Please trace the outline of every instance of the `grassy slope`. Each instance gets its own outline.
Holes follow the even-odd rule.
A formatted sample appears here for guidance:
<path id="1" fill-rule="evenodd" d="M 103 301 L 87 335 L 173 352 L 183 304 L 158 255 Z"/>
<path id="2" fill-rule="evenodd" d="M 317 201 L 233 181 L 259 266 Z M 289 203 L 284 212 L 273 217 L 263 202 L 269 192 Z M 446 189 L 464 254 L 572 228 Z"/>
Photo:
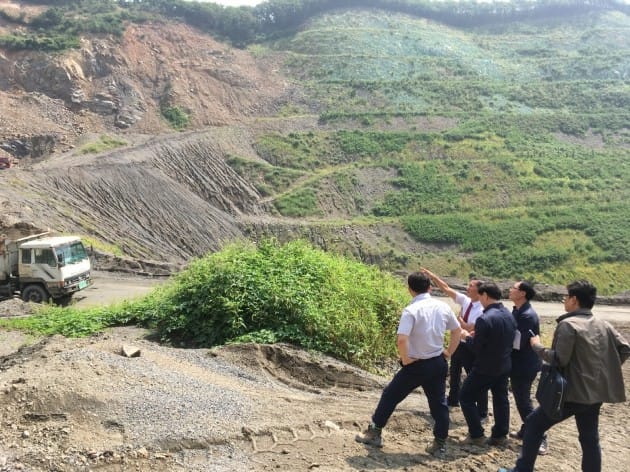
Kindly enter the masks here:
<path id="1" fill-rule="evenodd" d="M 575 17 L 567 21 L 519 23 L 474 30 L 461 30 L 403 15 L 353 10 L 315 18 L 294 36 L 265 46 L 270 53 L 283 52 L 288 73 L 307 91 L 306 100 L 294 107 L 294 113 L 315 113 L 334 130 L 261 136 L 258 151 L 272 165 L 259 175 L 266 192 L 276 196 L 276 207 L 284 215 L 325 219 L 329 197 L 333 193 L 348 212 L 347 218 L 359 224 L 399 221 L 418 240 L 434 243 L 451 243 L 447 252 L 430 256 L 434 267 L 465 278 L 471 271 L 494 277 L 529 277 L 541 282 L 560 283 L 582 276 L 596 280 L 603 293 L 614 293 L 630 288 L 630 212 L 628 204 L 630 173 L 630 18 L 620 13 Z M 365 202 L 359 174 L 371 168 L 391 169 L 372 185 L 385 189 L 377 202 Z M 294 172 L 313 174 L 312 178 L 296 178 Z"/>

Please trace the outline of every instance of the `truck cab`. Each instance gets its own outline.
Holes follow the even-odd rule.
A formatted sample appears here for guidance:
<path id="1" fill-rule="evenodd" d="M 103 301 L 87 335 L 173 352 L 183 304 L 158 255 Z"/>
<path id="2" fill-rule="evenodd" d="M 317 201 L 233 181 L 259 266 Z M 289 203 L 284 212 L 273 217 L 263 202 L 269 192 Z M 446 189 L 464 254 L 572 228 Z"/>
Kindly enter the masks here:
<path id="1" fill-rule="evenodd" d="M 51 299 L 58 303 L 66 304 L 75 292 L 85 289 L 91 284 L 91 268 L 89 256 L 79 237 L 75 236 L 58 236 L 36 235 L 4 243 L 4 254 L 0 254 L 0 258 L 4 258 L 4 278 L 10 286 L 9 291 L 20 294 L 21 298 L 25 301 L 44 303 Z M 0 274 L 0 285 L 2 282 L 2 274 Z"/>

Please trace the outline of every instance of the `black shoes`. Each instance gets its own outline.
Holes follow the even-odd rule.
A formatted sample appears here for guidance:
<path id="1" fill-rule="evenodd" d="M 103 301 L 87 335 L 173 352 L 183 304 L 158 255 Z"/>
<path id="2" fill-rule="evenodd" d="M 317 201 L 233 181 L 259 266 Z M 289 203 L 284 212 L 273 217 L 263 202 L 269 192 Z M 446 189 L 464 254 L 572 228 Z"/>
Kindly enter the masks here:
<path id="1" fill-rule="evenodd" d="M 523 435 L 521 431 L 520 430 L 518 431 L 513 431 L 509 433 L 509 437 L 514 439 L 521 440 L 523 439 Z"/>
<path id="2" fill-rule="evenodd" d="M 428 454 L 435 456 L 440 456 L 446 454 L 446 440 L 442 439 L 434 438 L 433 442 L 425 449 Z"/>
<path id="3" fill-rule="evenodd" d="M 504 447 L 508 444 L 508 440 L 506 436 L 503 436 L 499 437 L 491 437 L 486 441 L 486 445 L 490 446 L 499 447 Z"/>

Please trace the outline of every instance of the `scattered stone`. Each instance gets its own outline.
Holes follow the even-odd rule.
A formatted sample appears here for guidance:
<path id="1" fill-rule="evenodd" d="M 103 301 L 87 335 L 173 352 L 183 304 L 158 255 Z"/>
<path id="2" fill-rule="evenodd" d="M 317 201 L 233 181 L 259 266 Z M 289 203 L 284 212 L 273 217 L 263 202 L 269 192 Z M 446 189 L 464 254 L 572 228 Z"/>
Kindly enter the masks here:
<path id="1" fill-rule="evenodd" d="M 326 420 L 324 424 L 327 427 L 332 430 L 339 431 L 340 429 L 340 427 L 336 424 L 333 422 L 329 420 Z"/>
<path id="2" fill-rule="evenodd" d="M 135 357 L 140 357 L 141 353 L 140 349 L 136 347 L 128 345 L 123 345 L 121 351 L 123 356 L 130 358 Z"/>
<path id="3" fill-rule="evenodd" d="M 137 457 L 145 459 L 148 458 L 149 454 L 147 449 L 143 447 L 141 447 L 135 451 Z"/>

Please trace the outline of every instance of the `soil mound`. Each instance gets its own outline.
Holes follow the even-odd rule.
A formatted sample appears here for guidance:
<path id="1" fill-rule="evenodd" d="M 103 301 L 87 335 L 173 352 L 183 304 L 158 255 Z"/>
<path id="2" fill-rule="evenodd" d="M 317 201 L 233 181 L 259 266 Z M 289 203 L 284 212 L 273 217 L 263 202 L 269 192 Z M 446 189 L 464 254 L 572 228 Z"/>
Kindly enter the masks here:
<path id="1" fill-rule="evenodd" d="M 459 409 L 451 409 L 451 426 L 446 457 L 438 459 L 424 453 L 424 446 L 432 440 L 432 426 L 425 395 L 417 391 L 400 404 L 384 432 L 385 448 L 377 450 L 356 443 L 353 436 L 367 425 L 387 378 L 373 376 L 341 362 L 287 345 L 236 345 L 212 349 L 179 349 L 152 342 L 148 330 L 129 327 L 111 329 L 99 335 L 81 339 L 67 339 L 58 335 L 42 339 L 13 339 L 14 351 L 0 354 L 0 389 L 3 433 L 0 437 L 0 471 L 28 470 L 33 472 L 54 471 L 227 471 L 314 470 L 331 471 L 382 470 L 486 472 L 514 463 L 520 444 L 512 440 L 505 449 L 463 446 L 458 441 L 466 435 L 466 423 Z M 604 406 L 599 424 L 605 471 L 627 460 L 627 439 L 630 410 L 625 404 Z M 550 454 L 538 459 L 540 470 L 574 471 L 579 464 L 579 444 L 574 424 L 568 420 L 549 432 Z M 630 364 L 625 364 L 626 392 L 630 393 Z M 2 346 L 17 333 L 0 331 Z M 617 324 L 624 335 L 630 336 L 630 324 Z M 512 409 L 512 427 L 519 425 L 516 409 Z M 138 352 L 136 358 L 123 356 L 123 349 Z"/>
<path id="2" fill-rule="evenodd" d="M 322 390 L 338 388 L 363 391 L 363 390 L 377 388 L 383 384 L 382 379 L 376 376 L 371 376 L 364 371 L 329 357 L 308 352 L 287 344 L 281 344 L 265 345 L 248 343 L 226 346 L 212 351 L 214 355 L 218 356 L 244 368 L 251 369 L 268 374 L 272 378 L 290 387 L 320 394 Z"/>
<path id="3" fill-rule="evenodd" d="M 25 302 L 18 298 L 11 298 L 11 299 L 0 301 L 0 317 L 11 317 L 28 316 L 34 313 L 36 309 L 35 305 Z"/>

